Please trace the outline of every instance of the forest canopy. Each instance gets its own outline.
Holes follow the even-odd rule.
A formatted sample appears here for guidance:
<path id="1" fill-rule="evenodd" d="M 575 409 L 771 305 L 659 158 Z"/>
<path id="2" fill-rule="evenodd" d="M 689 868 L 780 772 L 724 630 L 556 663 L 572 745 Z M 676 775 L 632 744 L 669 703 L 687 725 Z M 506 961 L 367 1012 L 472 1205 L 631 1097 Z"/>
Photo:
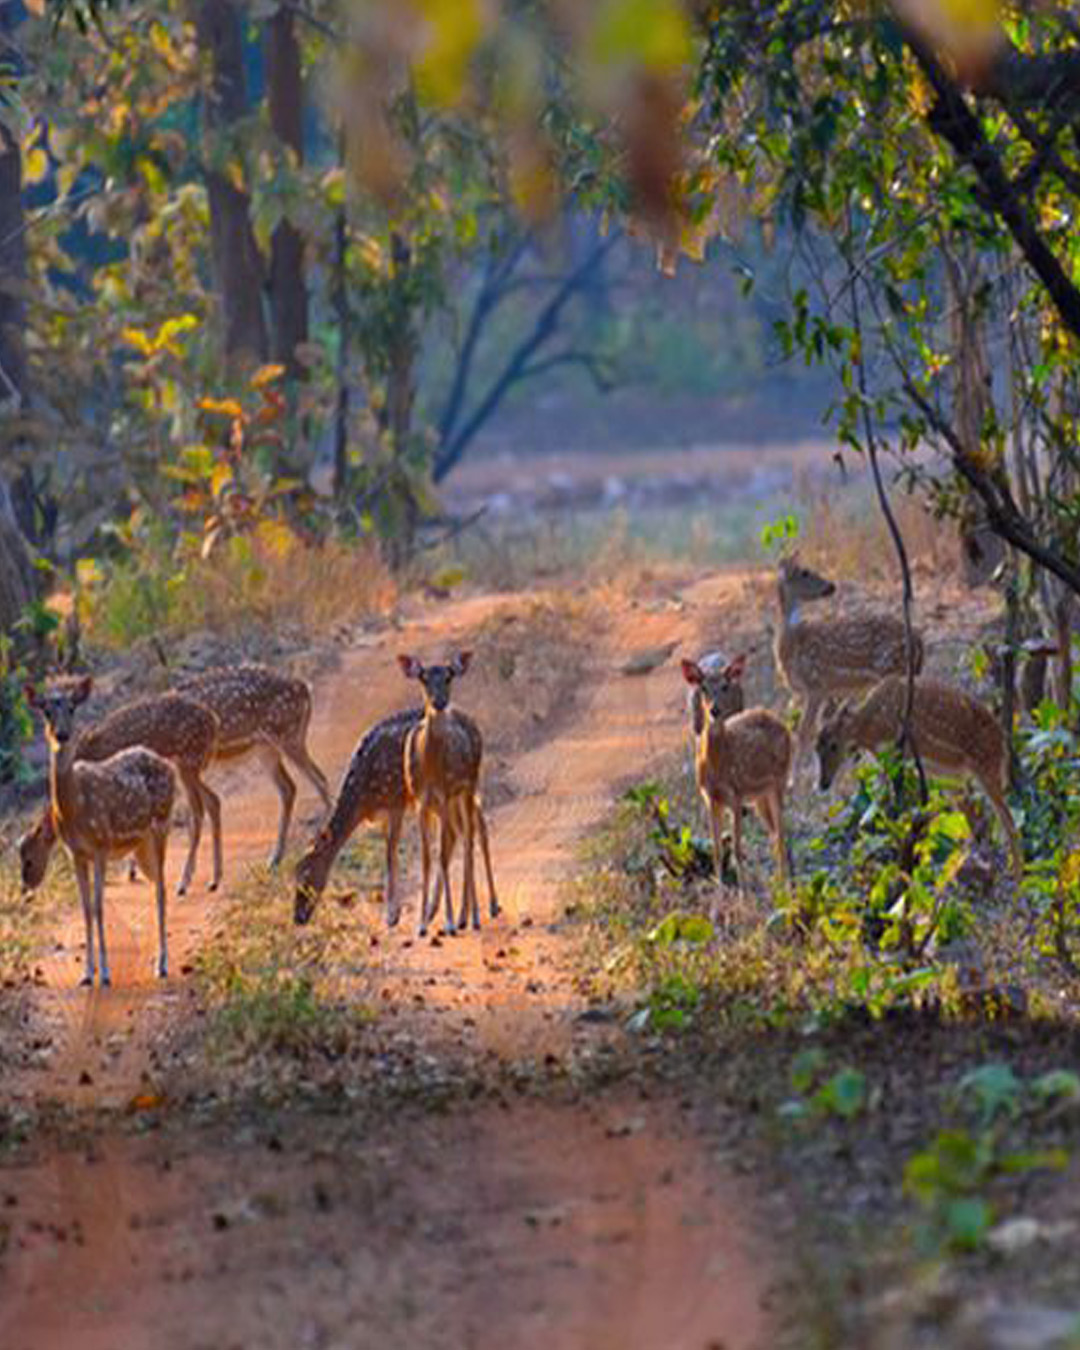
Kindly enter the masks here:
<path id="1" fill-rule="evenodd" d="M 1080 333 L 1075 216 L 1080 164 L 1074 109 L 1080 90 L 1080 29 L 1068 8 L 978 0 L 787 0 L 755 5 L 652 0 L 518 4 L 417 0 L 414 4 L 216 0 L 150 4 L 132 0 L 18 0 L 0 7 L 6 74 L 0 189 L 0 368 L 4 384 L 5 498 L 24 542 L 61 569 L 90 549 L 116 557 L 164 547 L 177 565 L 261 533 L 277 546 L 338 531 L 376 537 L 392 564 L 408 559 L 420 525 L 438 515 L 436 488 L 516 385 L 569 368 L 602 390 L 613 382 L 611 355 L 585 317 L 584 296 L 627 237 L 667 271 L 704 265 L 722 245 L 741 251 L 738 272 L 751 303 L 770 239 L 792 259 L 775 337 L 785 351 L 836 370 L 835 427 L 853 454 L 881 439 L 938 509 L 1001 537 L 1031 561 L 1030 586 L 1051 606 L 1058 586 L 1078 591 L 1075 343 Z M 448 357 L 432 366 L 427 335 L 450 314 Z M 502 361 L 481 355 L 493 332 Z M 7 571 L 33 588 L 25 563 Z"/>

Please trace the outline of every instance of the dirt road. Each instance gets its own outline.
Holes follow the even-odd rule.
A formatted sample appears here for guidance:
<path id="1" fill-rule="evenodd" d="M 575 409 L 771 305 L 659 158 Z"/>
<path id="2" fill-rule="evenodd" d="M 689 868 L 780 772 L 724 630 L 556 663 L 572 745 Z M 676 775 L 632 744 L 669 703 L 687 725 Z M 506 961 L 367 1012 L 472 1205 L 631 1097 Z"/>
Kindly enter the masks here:
<path id="1" fill-rule="evenodd" d="M 116 1133 L 0 1171 L 0 1342 L 8 1350 L 163 1347 L 362 1346 L 754 1347 L 768 1344 L 768 1274 L 744 1189 L 710 1163 L 671 1105 L 615 1095 L 598 1100 L 487 1105 L 435 1119 L 412 1113 L 390 1128 L 335 1120 L 317 1133 L 236 1136 L 219 1124 L 166 1126 L 145 1140 Z M 373 975 L 382 1007 L 411 1006 L 411 1032 L 434 1045 L 447 1035 L 514 1062 L 562 1056 L 596 1028 L 581 1022 L 559 895 L 583 833 L 607 811 L 618 785 L 637 778 L 684 737 L 684 693 L 672 661 L 634 678 L 617 673 L 628 655 L 657 646 L 723 641 L 745 608 L 747 579 L 729 575 L 645 603 L 604 599 L 574 701 L 552 731 L 523 752 L 504 748 L 505 802 L 489 812 L 503 917 L 478 935 L 421 942 L 412 937 L 413 909 L 390 939 L 374 906 L 357 914 L 373 931 Z M 47 1068 L 15 1090 L 35 1097 L 54 1096 L 73 1108 L 121 1107 L 143 1088 L 162 1026 L 183 1014 L 183 978 L 160 985 L 150 976 L 155 932 L 145 888 L 120 883 L 110 889 L 107 918 L 115 987 L 91 993 L 77 988 L 82 927 L 72 905 L 46 964 L 41 1004 L 59 1048 Z M 445 650 L 516 600 L 481 597 L 423 610 L 385 641 L 351 652 L 316 688 L 312 749 L 329 773 L 339 775 L 362 728 L 409 700 L 393 652 Z M 234 878 L 263 856 L 272 834 L 277 798 L 256 773 L 231 777 L 225 795 L 228 872 Z M 170 909 L 173 970 L 179 973 L 212 931 L 216 905 L 197 888 Z M 463 680 L 459 703 L 479 717 L 492 746 L 499 747 L 498 709 L 474 705 Z"/>

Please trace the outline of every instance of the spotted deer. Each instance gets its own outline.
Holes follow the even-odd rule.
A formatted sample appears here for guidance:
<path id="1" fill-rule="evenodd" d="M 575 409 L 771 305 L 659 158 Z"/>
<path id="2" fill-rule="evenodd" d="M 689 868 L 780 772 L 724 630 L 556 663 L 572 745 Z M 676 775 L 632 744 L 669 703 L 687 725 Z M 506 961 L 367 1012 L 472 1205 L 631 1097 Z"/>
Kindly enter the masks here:
<path id="1" fill-rule="evenodd" d="M 284 853 L 297 790 L 283 762 L 286 758 L 312 783 L 327 810 L 333 805 L 326 776 L 311 757 L 306 744 L 312 709 L 311 691 L 305 681 L 284 675 L 261 665 L 247 664 L 213 670 L 181 681 L 176 688 L 185 697 L 197 701 L 216 715 L 219 724 L 214 763 L 233 761 L 254 752 L 270 773 L 281 800 L 278 834 L 268 865 L 276 868 Z"/>
<path id="2" fill-rule="evenodd" d="M 28 687 L 27 700 L 42 718 L 49 750 L 50 801 L 56 829 L 71 855 L 79 889 L 86 929 L 86 958 L 83 985 L 92 985 L 95 977 L 94 929 L 96 924 L 100 982 L 107 986 L 111 981 L 106 946 L 103 908 L 105 867 L 110 857 L 134 854 L 141 868 L 155 885 L 159 941 L 157 972 L 163 978 L 168 970 L 166 920 L 165 857 L 177 778 L 169 762 L 145 747 L 125 749 L 100 762 L 78 761 L 73 733 L 76 710 L 89 697 L 93 684 L 89 676 L 54 679 L 40 692 Z"/>
<path id="3" fill-rule="evenodd" d="M 834 595 L 836 584 L 800 563 L 797 557 L 787 557 L 779 563 L 778 592 L 781 622 L 775 638 L 775 656 L 778 669 L 801 708 L 795 759 L 796 770 L 811 747 L 821 712 L 827 699 L 862 692 L 889 674 L 905 674 L 908 666 L 904 625 L 900 619 L 880 614 L 821 620 L 805 620 L 800 617 L 800 605 Z M 922 636 L 914 633 L 916 673 L 922 669 L 924 651 Z"/>
<path id="4" fill-rule="evenodd" d="M 705 723 L 697 745 L 696 778 L 712 830 L 717 881 L 721 880 L 723 812 L 729 809 L 733 823 L 732 840 L 739 887 L 743 886 L 742 815 L 744 803 L 753 806 L 772 837 L 782 880 L 788 881 L 789 871 L 783 816 L 784 795 L 792 757 L 792 738 L 786 726 L 773 713 L 758 707 L 730 715 L 726 710 L 732 683 L 741 681 L 746 657 L 740 656 L 718 671 L 707 672 L 695 661 L 682 660 L 684 679 L 701 693 Z"/>
<path id="5" fill-rule="evenodd" d="M 213 874 L 209 889 L 217 889 L 222 874 L 222 853 L 220 800 L 202 778 L 215 751 L 218 732 L 218 718 L 202 705 L 172 693 L 128 703 L 77 735 L 72 756 L 76 762 L 100 762 L 123 750 L 139 746 L 145 746 L 173 764 L 189 805 L 190 846 L 178 887 L 178 895 L 184 895 L 192 882 L 205 814 L 209 816 L 213 843 Z M 32 891 L 42 883 L 57 836 L 51 802 L 35 826 L 18 840 L 23 888 Z"/>
<path id="6" fill-rule="evenodd" d="M 419 708 L 397 713 L 377 723 L 365 734 L 353 754 L 340 787 L 333 812 L 324 826 L 318 831 L 297 866 L 294 918 L 299 925 L 309 921 L 338 853 L 358 826 L 366 821 L 383 821 L 386 841 L 386 911 L 388 928 L 399 922 L 401 905 L 398 890 L 398 848 L 404 818 L 413 803 L 406 780 L 404 760 L 406 739 L 424 715 Z M 477 810 L 477 821 L 493 914 L 498 912 L 486 827 L 481 810 Z M 437 909 L 441 887 L 437 879 L 434 904 Z"/>
<path id="7" fill-rule="evenodd" d="M 468 670 L 472 652 L 459 652 L 447 664 L 425 666 L 411 654 L 398 657 L 403 674 L 420 682 L 424 693 L 423 715 L 407 736 L 403 755 L 406 785 L 418 812 L 421 838 L 422 886 L 420 934 L 424 936 L 440 895 L 431 891 L 431 823 L 439 825 L 439 883 L 445 899 L 446 931 L 451 934 L 471 920 L 473 928 L 481 927 L 474 869 L 474 838 L 479 835 L 488 871 L 491 918 L 500 912 L 491 872 L 486 826 L 480 807 L 478 786 L 483 747 L 480 729 L 468 715 L 449 707 L 453 682 Z M 464 842 L 463 901 L 459 921 L 455 924 L 448 868 L 459 835 Z"/>
<path id="8" fill-rule="evenodd" d="M 914 745 L 925 766 L 947 777 L 974 778 L 984 790 L 1007 838 L 1014 874 L 1018 882 L 1023 879 L 1023 857 L 1020 838 L 1005 796 L 1009 781 L 1009 756 L 1005 738 L 995 717 L 983 704 L 961 689 L 935 680 L 920 678 L 915 681 L 911 728 Z M 848 752 L 858 749 L 872 751 L 900 739 L 907 696 L 906 678 L 893 675 L 881 681 L 856 705 L 846 702 L 829 709 L 817 740 L 821 790 L 828 790 Z"/>

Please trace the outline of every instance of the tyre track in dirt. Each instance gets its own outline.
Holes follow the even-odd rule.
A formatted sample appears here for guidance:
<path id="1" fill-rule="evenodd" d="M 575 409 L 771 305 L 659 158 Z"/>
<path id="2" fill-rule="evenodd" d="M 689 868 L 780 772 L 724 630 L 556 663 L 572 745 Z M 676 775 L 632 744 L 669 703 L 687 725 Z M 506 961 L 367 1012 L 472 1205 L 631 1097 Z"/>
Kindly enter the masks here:
<path id="1" fill-rule="evenodd" d="M 559 920 L 563 883 L 573 870 L 580 838 L 605 814 L 619 785 L 643 777 L 651 760 L 683 743 L 683 690 L 671 663 L 632 679 L 616 673 L 628 654 L 663 643 L 715 641 L 718 611 L 737 607 L 743 581 L 734 577 L 711 580 L 684 593 L 682 604 L 613 608 L 589 658 L 575 704 L 554 735 L 510 763 L 512 799 L 488 814 L 504 916 L 475 935 L 421 942 L 405 933 L 415 922 L 415 884 L 398 934 L 385 937 L 380 906 L 357 913 L 379 938 L 372 972 L 384 1008 L 408 1008 L 408 1034 L 434 1045 L 444 1036 L 517 1060 L 563 1053 L 581 1031 L 576 1020 L 581 1005 Z M 504 1204 L 531 1180 L 536 1206 L 581 1206 L 555 1237 L 558 1253 L 545 1266 L 510 1243 L 494 1257 L 503 1274 L 514 1271 L 522 1301 L 501 1310 L 516 1345 L 654 1346 L 661 1327 L 685 1329 L 663 1344 L 704 1347 L 711 1327 L 728 1350 L 764 1343 L 766 1270 L 746 1256 L 755 1246 L 750 1234 L 730 1231 L 728 1215 L 748 1211 L 742 1188 L 710 1171 L 711 1194 L 702 1200 L 702 1160 L 660 1106 L 651 1108 L 645 1137 L 625 1148 L 608 1109 L 606 1124 L 580 1106 L 522 1106 L 479 1115 L 475 1126 L 487 1141 L 482 1173 Z M 56 1223 L 79 1231 L 82 1245 L 35 1243 L 0 1281 L 0 1343 L 21 1350 L 55 1345 L 77 1350 L 113 1343 L 117 1316 L 128 1325 L 124 1346 L 199 1344 L 137 1334 L 169 1300 L 160 1283 L 135 1294 L 128 1282 L 140 1257 L 123 1223 L 154 1191 L 128 1145 L 105 1140 L 88 1163 L 63 1151 L 30 1173 Z M 150 973 L 155 940 L 150 889 L 124 882 L 110 886 L 106 913 L 116 985 L 102 992 L 73 989 L 82 939 L 79 915 L 64 920 L 57 950 L 46 962 L 43 998 L 61 1048 L 32 1091 L 56 1096 L 73 1107 L 122 1106 L 153 1079 L 152 1046 L 164 1023 L 180 1009 L 179 983 L 159 984 Z M 513 599 L 480 597 L 425 612 L 377 645 L 345 653 L 339 668 L 317 684 L 311 748 L 336 780 L 363 728 L 409 701 L 392 655 L 407 646 L 427 654 L 453 645 Z M 276 816 L 277 798 L 257 773 L 233 772 L 223 793 L 228 878 L 264 856 Z M 178 975 L 212 930 L 217 907 L 196 885 L 193 896 L 170 907 L 171 968 Z M 432 1195 L 445 1192 L 468 1211 L 476 1183 L 469 1164 L 448 1156 Z M 473 1297 L 446 1298 L 447 1327 L 484 1326 L 484 1292 L 465 1282 Z M 81 1290 L 59 1340 L 54 1293 L 59 1284 Z M 426 1253 L 423 1266 L 454 1285 L 453 1252 Z M 460 704 L 479 718 L 490 746 L 499 734 L 462 683 Z M 461 1341 L 417 1338 L 412 1344 L 506 1344 L 480 1332 Z M 297 820 L 310 822 L 318 813 L 305 795 Z M 174 1215 L 172 1228 L 181 1233 L 187 1220 Z M 277 1345 L 272 1337 L 235 1343 Z M 690 1210 L 701 1233 L 685 1228 Z M 671 1177 L 658 1191 L 650 1177 Z"/>

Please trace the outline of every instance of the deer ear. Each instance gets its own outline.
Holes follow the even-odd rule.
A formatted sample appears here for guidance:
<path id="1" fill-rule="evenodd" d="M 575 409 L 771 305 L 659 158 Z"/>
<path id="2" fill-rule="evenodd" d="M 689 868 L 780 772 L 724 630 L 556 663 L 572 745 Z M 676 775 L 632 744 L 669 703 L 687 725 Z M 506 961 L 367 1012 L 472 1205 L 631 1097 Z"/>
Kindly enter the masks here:
<path id="1" fill-rule="evenodd" d="M 81 677 L 75 686 L 73 693 L 74 702 L 79 705 L 86 700 L 91 694 L 93 686 L 93 677 L 88 674 Z"/>
<path id="2" fill-rule="evenodd" d="M 681 668 L 684 679 L 690 684 L 697 686 L 701 685 L 704 677 L 700 666 L 695 662 L 689 659 L 684 658 L 681 662 Z"/>
<path id="3" fill-rule="evenodd" d="M 748 653 L 741 653 L 732 660 L 726 667 L 725 673 L 728 678 L 734 680 L 741 680 L 744 675 L 748 657 Z"/>
<path id="4" fill-rule="evenodd" d="M 465 674 L 471 664 L 473 653 L 471 650 L 465 650 L 458 653 L 452 660 L 450 664 L 456 675 L 460 676 Z"/>
<path id="5" fill-rule="evenodd" d="M 420 661 L 412 655 L 404 654 L 400 654 L 397 658 L 399 664 L 403 672 L 407 678 L 419 678 L 422 670 L 422 665 Z"/>

